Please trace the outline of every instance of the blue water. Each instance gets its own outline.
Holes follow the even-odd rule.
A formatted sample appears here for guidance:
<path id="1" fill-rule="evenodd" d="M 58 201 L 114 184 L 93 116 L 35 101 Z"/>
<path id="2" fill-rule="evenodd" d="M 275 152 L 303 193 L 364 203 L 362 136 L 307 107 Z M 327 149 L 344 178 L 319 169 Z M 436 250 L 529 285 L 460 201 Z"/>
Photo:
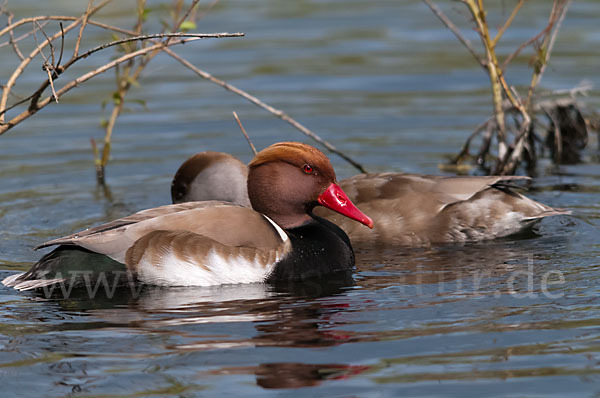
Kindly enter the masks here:
<path id="1" fill-rule="evenodd" d="M 236 396 L 350 396 L 373 397 L 418 396 L 596 396 L 600 393 L 599 358 L 600 176 L 596 136 L 592 134 L 583 165 L 564 166 L 555 174 L 544 160 L 528 195 L 549 205 L 571 209 L 574 215 L 544 220 L 536 237 L 468 245 L 358 252 L 354 283 L 338 281 L 275 288 L 261 285 L 108 291 L 72 291 L 67 299 L 0 288 L 0 381 L 5 395 L 110 397 L 231 395 Z M 457 152 L 469 133 L 491 113 L 487 76 L 420 1 L 324 1 L 222 0 L 198 24 L 198 32 L 246 32 L 246 38 L 201 41 L 174 49 L 196 65 L 286 112 L 370 169 L 440 174 L 439 166 Z M 292 127 L 241 98 L 197 77 L 163 54 L 151 62 L 127 98 L 146 100 L 145 107 L 131 101 L 116 126 L 107 178 L 109 193 L 96 187 L 89 138 L 103 139 L 100 121 L 110 113 L 100 105 L 114 90 L 114 73 L 88 81 L 0 138 L 0 278 L 26 269 L 43 254 L 30 249 L 44 241 L 147 208 L 168 203 L 171 177 L 183 159 L 201 150 L 227 151 L 248 162 L 252 155 L 230 112 L 236 111 L 258 148 L 286 139 L 310 141 Z M 568 89 L 586 80 L 595 85 L 584 101 L 591 110 L 599 107 L 600 13 L 594 0 L 573 2 L 542 84 L 545 89 Z M 544 27 L 549 1 L 528 1 L 499 48 L 502 56 Z M 42 2 L 8 0 L 16 19 L 37 14 L 70 14 L 82 13 L 86 2 L 68 1 Z M 116 2 L 96 18 L 129 29 L 133 24 L 130 2 Z M 45 76 L 38 60 L 26 71 L 15 90 L 20 96 L 37 87 Z M 517 59 L 508 76 L 515 85 L 527 84 L 530 74 L 527 55 Z M 114 53 L 111 49 L 88 59 L 56 84 L 107 62 Z M 468 28 L 460 2 L 437 1 L 476 43 Z M 0 79 L 4 85 L 17 60 L 9 47 L 0 47 Z M 91 28 L 82 47 L 88 49 L 111 38 L 102 29 Z M 148 31 L 160 30 L 160 2 L 151 2 Z M 511 12 L 511 1 L 489 10 L 494 26 Z M 340 179 L 357 172 L 335 155 L 330 156 Z"/>

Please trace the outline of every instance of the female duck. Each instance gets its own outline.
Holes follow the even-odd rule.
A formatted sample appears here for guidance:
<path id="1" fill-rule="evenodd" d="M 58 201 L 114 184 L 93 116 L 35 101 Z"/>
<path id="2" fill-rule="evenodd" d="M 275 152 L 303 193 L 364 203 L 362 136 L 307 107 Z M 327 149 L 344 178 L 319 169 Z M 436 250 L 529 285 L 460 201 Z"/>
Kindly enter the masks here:
<path id="1" fill-rule="evenodd" d="M 354 246 L 393 246 L 397 245 L 416 246 L 440 243 L 479 241 L 509 236 L 528 230 L 545 217 L 571 213 L 565 210 L 553 208 L 528 198 L 514 189 L 513 181 L 530 179 L 526 177 L 516 176 L 448 177 L 397 173 L 372 173 L 359 175 L 340 181 L 340 186 L 354 203 L 373 218 L 376 227 L 371 231 L 358 225 L 325 208 L 314 209 L 316 214 L 333 222 L 345 231 Z M 223 184 L 221 180 L 243 180 L 248 167 L 230 155 L 214 152 L 202 152 L 188 159 L 177 171 L 171 187 L 173 203 L 197 200 L 211 196 Z M 242 204 L 247 201 L 246 193 L 238 190 L 235 194 L 221 195 L 220 199 Z"/>

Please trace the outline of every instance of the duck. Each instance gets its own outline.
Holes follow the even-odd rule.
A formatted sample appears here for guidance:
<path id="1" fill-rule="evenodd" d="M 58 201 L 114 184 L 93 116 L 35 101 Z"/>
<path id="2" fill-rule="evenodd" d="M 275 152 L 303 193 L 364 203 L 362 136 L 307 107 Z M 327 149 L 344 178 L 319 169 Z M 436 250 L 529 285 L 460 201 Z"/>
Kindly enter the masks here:
<path id="1" fill-rule="evenodd" d="M 301 281 L 339 273 L 351 273 L 354 266 L 354 253 L 347 235 L 335 224 L 314 214 L 314 207 L 325 206 L 372 229 L 373 221 L 356 207 L 337 184 L 335 172 L 327 156 L 312 146 L 296 142 L 282 142 L 271 145 L 257 154 L 247 167 L 247 195 L 250 206 L 221 201 L 196 201 L 173 204 L 145 210 L 71 235 L 51 240 L 35 248 L 57 247 L 45 255 L 26 272 L 4 278 L 3 285 L 20 290 L 30 290 L 58 284 L 76 286 L 103 283 L 137 283 L 162 286 L 210 286 L 227 284 Z M 234 179 L 223 184 L 238 184 L 240 180 Z"/>
<path id="2" fill-rule="evenodd" d="M 189 158 L 180 166 L 172 181 L 171 192 L 173 203 L 213 200 L 226 201 L 248 207 L 251 207 L 246 185 L 248 175 L 248 167 L 237 158 L 227 153 L 212 151 L 204 151 Z M 224 180 L 225 175 L 228 180 Z"/>
<path id="3" fill-rule="evenodd" d="M 531 199 L 521 193 L 515 182 L 530 180 L 527 176 L 441 176 L 392 172 L 359 174 L 340 181 L 340 186 L 353 203 L 373 219 L 375 226 L 372 230 L 362 229 L 335 213 L 325 208 L 315 209 L 315 214 L 331 221 L 342 228 L 349 237 L 354 247 L 384 247 L 407 246 L 414 247 L 440 244 L 476 242 L 513 236 L 529 232 L 543 219 L 550 216 L 570 214 L 568 210 L 551 207 Z M 216 192 L 223 181 L 241 180 L 247 166 L 238 159 L 227 154 L 228 167 L 218 167 L 219 159 L 213 152 L 200 152 L 184 162 L 176 173 L 171 186 L 171 196 L 174 203 L 196 200 L 196 196 L 202 191 L 202 198 L 210 197 L 211 192 Z M 245 200 L 244 194 L 233 196 L 221 196 L 222 200 L 243 204 Z M 207 170 L 218 170 L 219 174 L 208 175 Z"/>

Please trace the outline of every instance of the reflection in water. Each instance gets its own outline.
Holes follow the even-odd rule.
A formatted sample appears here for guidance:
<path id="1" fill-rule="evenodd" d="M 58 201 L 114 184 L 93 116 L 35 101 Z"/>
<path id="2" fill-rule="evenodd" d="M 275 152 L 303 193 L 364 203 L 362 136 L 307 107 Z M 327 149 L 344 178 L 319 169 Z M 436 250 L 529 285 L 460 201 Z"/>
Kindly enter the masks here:
<path id="1" fill-rule="evenodd" d="M 360 283 L 362 287 L 372 289 L 389 286 L 392 281 L 397 285 L 437 285 L 443 294 L 444 285 L 452 282 L 456 285 L 477 283 L 499 277 L 515 270 L 520 265 L 526 265 L 528 260 L 533 259 L 533 252 L 518 241 L 510 240 L 498 241 L 459 245 L 443 245 L 424 248 L 381 248 L 373 250 L 359 248 L 356 252 L 358 275 L 362 278 Z"/>
<path id="2" fill-rule="evenodd" d="M 600 325 L 594 298 L 581 296 L 562 298 L 564 304 L 558 307 L 542 292 L 541 276 L 553 267 L 555 258 L 545 258 L 545 245 L 558 249 L 567 243 L 563 237 L 541 237 L 531 240 L 510 240 L 461 246 L 357 251 L 357 270 L 353 281 L 341 278 L 280 286 L 253 284 L 199 288 L 121 288 L 108 298 L 103 288 L 91 299 L 86 289 L 74 290 L 68 299 L 31 294 L 15 296 L 4 293 L 6 303 L 3 317 L 4 353 L 14 353 L 3 361 L 1 367 L 46 366 L 56 382 L 75 391 L 94 392 L 110 373 L 112 380 L 127 368 L 148 370 L 142 373 L 156 382 L 155 372 L 166 377 L 158 383 L 166 389 L 204 389 L 204 383 L 217 386 L 235 376 L 252 377 L 257 386 L 270 389 L 320 386 L 327 382 L 351 378 L 373 378 L 380 384 L 443 380 L 465 380 L 473 375 L 473 366 L 487 369 L 475 374 L 481 380 L 587 374 L 591 372 L 542 360 L 554 356 L 570 358 L 597 348 L 597 332 L 580 335 L 580 329 L 596 330 Z M 581 285 L 581 279 L 597 280 L 592 267 L 566 274 L 564 283 L 555 285 L 551 293 L 564 293 Z M 170 378 L 164 366 L 189 374 L 185 387 Z M 564 341 L 556 341 L 549 332 L 561 331 Z M 440 337 L 454 341 L 452 346 L 439 346 Z M 535 266 L 529 287 L 529 266 Z M 498 345 L 498 335 L 509 340 Z M 48 354 L 28 357 L 29 352 Z"/>
<path id="3" fill-rule="evenodd" d="M 86 289 L 73 290 L 69 299 L 56 298 L 48 301 L 35 293 L 28 295 L 34 300 L 49 307 L 59 306 L 55 311 L 65 314 L 78 314 L 79 321 L 49 324 L 45 333 L 106 329 L 110 329 L 117 335 L 117 331 L 129 329 L 136 334 L 164 336 L 163 349 L 168 353 L 179 353 L 239 349 L 251 347 L 328 347 L 352 341 L 352 334 L 333 329 L 336 314 L 349 309 L 349 304 L 344 298 L 344 292 L 352 287 L 351 279 L 335 279 L 328 281 L 311 281 L 283 286 L 273 286 L 261 284 L 226 285 L 207 288 L 175 288 L 147 287 L 137 291 L 126 287 L 120 288 L 109 296 L 100 288 L 92 299 Z M 257 384 L 266 388 L 278 388 L 316 385 L 322 380 L 343 378 L 364 371 L 367 367 L 338 364 L 316 365 L 307 365 L 299 363 L 264 363 L 257 366 L 244 368 L 228 367 L 209 373 L 215 375 L 233 372 L 250 372 L 256 375 Z M 237 338 L 219 333 L 208 332 L 201 327 L 207 325 L 223 325 L 232 323 L 252 324 L 256 331 L 251 337 Z M 15 350 L 19 350 L 19 341 L 10 344 Z M 62 361 L 62 367 L 73 367 L 68 361 Z"/>
<path id="4" fill-rule="evenodd" d="M 91 300 L 83 290 L 66 300 L 0 289 L 0 376 L 4 395 L 140 397 L 308 395 L 325 396 L 598 396 L 600 349 L 600 233 L 598 154 L 591 148 L 586 163 L 546 173 L 542 164 L 530 196 L 544 203 L 573 210 L 575 216 L 543 221 L 538 238 L 447 247 L 379 249 L 370 251 L 358 249 L 354 282 L 292 286 L 240 285 L 206 289 L 144 289 L 138 293 L 122 289 L 109 299 L 103 289 Z M 372 170 L 439 174 L 438 165 L 459 148 L 468 132 L 489 114 L 488 82 L 456 41 L 420 1 L 258 1 L 222 1 L 203 20 L 199 30 L 220 31 L 225 28 L 248 33 L 243 40 L 208 42 L 176 49 L 193 63 L 288 112 Z M 1 140 L 0 165 L 0 279 L 11 270 L 26 270 L 40 255 L 29 249 L 44 241 L 169 202 L 169 182 L 182 160 L 201 150 L 227 151 L 248 161 L 251 153 L 230 116 L 237 109 L 258 148 L 283 139 L 303 140 L 276 119 L 222 89 L 174 71 L 168 58 L 155 58 L 135 97 L 148 100 L 147 109 L 124 114 L 120 120 L 108 177 L 111 193 L 96 188 L 89 139 L 98 123 L 101 98 L 110 98 L 113 75 L 97 82 L 90 81 Z M 572 87 L 585 77 L 598 85 L 598 3 L 592 0 L 574 1 L 561 29 L 543 85 L 552 90 Z M 505 38 L 512 48 L 531 37 L 551 2 L 529 1 Z M 62 15 L 76 13 L 73 1 L 39 2 L 23 0 L 10 2 L 16 20 L 44 7 Z M 107 23 L 130 27 L 136 10 L 118 11 L 136 2 L 111 2 L 117 9 L 97 17 Z M 340 180 L 356 172 L 336 157 L 332 158 Z M 486 2 L 505 19 L 515 2 Z M 530 76 L 525 55 L 513 61 L 519 76 Z M 99 43 L 107 40 L 105 30 L 89 31 Z M 598 107 L 598 90 L 590 92 L 589 105 Z M 28 76 L 38 79 L 40 70 L 33 63 Z M 159 10 L 151 7 L 149 19 L 157 19 Z M 50 22 L 46 32 L 58 30 L 57 22 Z M 2 50 L 15 60 L 9 45 Z M 543 290 L 544 276 L 553 283 Z M 272 389 L 309 387 L 281 392 Z M 465 19 L 448 9 L 451 18 Z"/>
<path id="5" fill-rule="evenodd" d="M 204 288 L 176 288 L 144 287 L 140 290 L 122 288 L 109 297 L 101 288 L 93 299 L 85 289 L 74 290 L 68 299 L 50 299 L 29 295 L 38 307 L 21 306 L 9 316 L 22 323 L 36 312 L 46 314 L 46 322 L 24 333 L 60 333 L 77 336 L 76 351 L 93 343 L 95 332 L 111 330 L 111 350 L 89 355 L 147 362 L 160 366 L 161 358 L 176 357 L 182 366 L 195 366 L 197 379 L 229 377 L 234 374 L 252 376 L 258 386 L 265 388 L 290 388 L 316 386 L 326 381 L 369 375 L 390 366 L 406 366 L 411 363 L 429 363 L 434 373 L 380 377 L 380 383 L 435 379 L 435 363 L 463 361 L 477 363 L 480 357 L 503 355 L 506 362 L 514 355 L 520 357 L 546 352 L 551 348 L 537 345 L 498 350 L 484 347 L 477 351 L 443 355 L 435 352 L 412 356 L 399 353 L 396 346 L 411 352 L 415 340 L 422 351 L 436 335 L 509 333 L 560 328 L 577 328 L 581 324 L 565 322 L 558 312 L 542 320 L 520 319 L 517 328 L 505 320 L 518 319 L 527 313 L 518 307 L 526 302 L 514 299 L 514 292 L 527 288 L 527 277 L 513 281 L 512 292 L 507 290 L 507 280 L 517 271 L 522 272 L 535 257 L 528 241 L 501 241 L 484 244 L 416 249 L 399 248 L 376 251 L 357 251 L 358 263 L 354 281 L 341 278 L 280 286 L 250 284 Z M 323 360 L 312 362 L 299 351 L 299 357 L 263 356 L 249 364 L 221 362 L 216 366 L 200 366 L 208 356 L 237 352 L 236 358 L 248 350 L 273 349 L 324 349 L 349 346 L 360 351 L 363 344 L 390 344 L 390 352 L 369 363 Z M 41 359 L 66 368 L 75 366 L 68 354 Z M 23 351 L 22 327 L 5 346 L 17 351 Z M 468 297 L 481 297 L 482 312 L 462 308 Z M 132 352 L 127 351 L 130 335 L 139 336 L 146 342 Z M 527 299 L 530 306 L 545 303 L 536 284 L 533 288 L 540 299 Z M 382 291 L 377 301 L 370 300 L 372 291 Z M 73 385 L 72 377 L 65 377 L 64 384 Z M 89 384 L 97 379 L 80 376 Z M 590 326 L 599 324 L 596 319 L 589 319 Z M 559 239 L 551 241 L 553 246 L 561 243 Z M 466 372 L 456 372 L 460 380 Z M 470 345 L 468 337 L 460 343 Z M 51 352 L 60 352 L 54 344 Z M 86 383 L 79 383 L 77 388 L 84 388 Z M 492 370 L 490 377 L 500 374 Z"/>
<path id="6" fill-rule="evenodd" d="M 361 374 L 369 370 L 370 366 L 343 365 L 341 364 L 309 364 L 293 362 L 286 362 L 284 363 L 265 363 L 257 366 L 245 367 L 232 367 L 222 368 L 215 371 L 205 372 L 205 374 L 210 375 L 251 374 L 256 375 L 256 384 L 267 389 L 295 388 L 316 386 L 327 380 L 342 380 L 357 375 Z"/>

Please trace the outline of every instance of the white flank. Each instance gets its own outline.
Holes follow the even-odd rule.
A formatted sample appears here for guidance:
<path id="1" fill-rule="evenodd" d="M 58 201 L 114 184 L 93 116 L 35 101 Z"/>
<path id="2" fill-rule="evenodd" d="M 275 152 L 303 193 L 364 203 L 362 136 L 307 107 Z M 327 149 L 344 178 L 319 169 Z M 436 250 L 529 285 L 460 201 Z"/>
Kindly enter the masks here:
<path id="1" fill-rule="evenodd" d="M 263 282 L 272 270 L 279 258 L 273 263 L 265 265 L 261 264 L 257 258 L 251 259 L 240 256 L 222 256 L 212 249 L 206 257 L 206 263 L 201 265 L 189 260 L 183 260 L 173 255 L 169 250 L 162 258 L 160 264 L 149 263 L 144 256 L 137 266 L 138 277 L 143 283 L 165 286 L 210 286 L 224 284 L 250 283 Z"/>

